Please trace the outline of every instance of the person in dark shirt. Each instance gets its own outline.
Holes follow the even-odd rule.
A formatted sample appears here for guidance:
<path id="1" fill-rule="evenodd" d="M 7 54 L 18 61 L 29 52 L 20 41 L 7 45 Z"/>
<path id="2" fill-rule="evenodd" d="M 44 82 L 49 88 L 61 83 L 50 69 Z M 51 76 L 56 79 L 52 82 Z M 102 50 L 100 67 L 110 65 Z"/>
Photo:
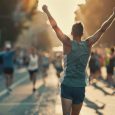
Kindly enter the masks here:
<path id="1" fill-rule="evenodd" d="M 4 57 L 0 56 L 0 74 L 2 74 L 3 70 L 3 58 Z M 0 54 L 1 55 L 2 55 L 1 51 Z"/>
<path id="2" fill-rule="evenodd" d="M 115 51 L 114 47 L 110 49 L 111 53 L 111 54 L 108 65 L 107 66 L 107 81 L 111 84 L 109 85 L 113 85 L 113 81 L 112 77 L 114 73 L 115 61 Z"/>
<path id="3" fill-rule="evenodd" d="M 14 50 L 11 50 L 11 44 L 6 44 L 5 46 L 5 50 L 4 51 L 0 53 L 0 57 L 2 58 L 3 62 L 3 71 L 6 81 L 6 86 L 9 92 L 11 91 L 10 85 L 11 86 L 13 82 L 14 65 L 14 60 L 13 59 L 15 52 Z"/>
<path id="4" fill-rule="evenodd" d="M 101 68 L 99 60 L 99 56 L 94 52 L 91 52 L 91 57 L 89 63 L 90 77 L 89 76 L 90 79 L 89 80 L 91 84 L 93 83 L 93 79 L 97 79 L 101 74 L 100 70 Z"/>

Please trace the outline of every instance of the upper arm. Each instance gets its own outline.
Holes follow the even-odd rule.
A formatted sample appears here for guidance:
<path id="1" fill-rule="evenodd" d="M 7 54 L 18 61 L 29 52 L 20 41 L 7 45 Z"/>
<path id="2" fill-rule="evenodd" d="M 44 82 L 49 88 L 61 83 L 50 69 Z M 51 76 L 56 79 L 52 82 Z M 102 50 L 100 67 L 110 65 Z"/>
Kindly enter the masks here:
<path id="1" fill-rule="evenodd" d="M 90 36 L 87 40 L 89 46 L 92 47 L 92 45 L 93 45 L 100 39 L 104 32 L 104 31 L 101 27 L 99 30 L 95 32 L 92 36 Z"/>
<path id="2" fill-rule="evenodd" d="M 62 32 L 60 28 L 56 25 L 57 26 L 53 27 L 54 31 L 55 31 L 57 36 L 61 42 L 65 45 L 70 45 L 70 38 Z"/>

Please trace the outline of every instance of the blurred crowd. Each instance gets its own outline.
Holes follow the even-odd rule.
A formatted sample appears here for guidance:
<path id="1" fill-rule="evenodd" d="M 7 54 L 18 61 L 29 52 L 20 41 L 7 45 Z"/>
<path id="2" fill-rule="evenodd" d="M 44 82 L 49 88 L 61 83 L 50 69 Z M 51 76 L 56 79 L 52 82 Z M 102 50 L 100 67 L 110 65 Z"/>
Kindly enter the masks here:
<path id="1" fill-rule="evenodd" d="M 45 51 L 39 51 L 34 47 L 33 46 L 29 48 L 25 48 L 15 47 L 17 48 L 12 47 L 11 43 L 7 42 L 6 42 L 4 47 L 5 48 L 0 50 L 0 72 L 1 76 L 0 77 L 4 77 L 6 82 L 5 82 L 7 90 L 8 90 L 8 92 L 12 91 L 11 86 L 13 83 L 14 74 L 15 70 L 19 70 L 23 68 L 27 68 L 26 69 L 28 72 L 30 77 L 30 81 L 33 83 L 33 87 L 32 89 L 34 93 L 36 90 L 35 85 L 36 87 L 36 82 L 37 76 L 38 74 L 42 74 L 44 82 L 46 81 L 44 79 L 47 75 L 47 71 L 49 67 L 50 63 L 50 60 L 49 53 Z"/>
<path id="2" fill-rule="evenodd" d="M 18 69 L 25 68 L 27 69 L 30 76 L 30 82 L 31 80 L 33 84 L 33 88 L 32 89 L 34 93 L 36 90 L 35 85 L 36 87 L 36 78 L 38 73 L 43 75 L 42 76 L 45 84 L 45 79 L 47 76 L 48 75 L 47 72 L 51 63 L 54 67 L 55 68 L 57 77 L 60 78 L 60 75 L 63 70 L 63 60 L 62 62 L 63 55 L 61 51 L 42 51 L 38 50 L 34 47 L 26 48 L 26 49 L 18 47 L 17 48 L 13 48 L 11 44 L 12 43 L 6 42 L 5 45 L 4 49 L 1 49 L 0 52 L 0 74 L 6 77 L 4 77 L 6 81 L 6 87 L 9 91 L 13 90 L 9 87 L 11 86 L 13 82 L 13 78 L 14 70 Z M 89 73 L 89 79 L 90 83 L 93 83 L 95 79 L 96 80 L 102 80 L 108 84 L 108 86 L 113 87 L 115 87 L 115 48 L 113 47 L 111 48 L 94 48 L 92 52 L 91 53 L 91 58 L 90 58 L 88 67 Z M 102 73 L 104 67 L 106 77 L 105 75 L 104 77 Z"/>
<path id="3" fill-rule="evenodd" d="M 89 61 L 89 68 L 90 72 L 89 70 L 90 76 L 90 80 L 94 78 L 99 79 L 101 79 L 108 83 L 109 86 L 115 87 L 115 48 L 113 47 L 109 48 L 95 48 L 91 53 L 91 57 Z M 105 71 L 104 71 L 106 76 L 104 76 L 102 75 L 103 69 L 104 67 Z"/>

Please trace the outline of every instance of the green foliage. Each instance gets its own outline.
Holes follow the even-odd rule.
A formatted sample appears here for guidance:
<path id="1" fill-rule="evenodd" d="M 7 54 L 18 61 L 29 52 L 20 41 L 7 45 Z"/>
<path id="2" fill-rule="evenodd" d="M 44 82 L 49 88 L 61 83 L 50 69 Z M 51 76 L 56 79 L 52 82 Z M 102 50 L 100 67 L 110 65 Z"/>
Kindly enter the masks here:
<path id="1" fill-rule="evenodd" d="M 14 10 L 17 3 L 17 0 L 0 0 L 0 31 L 1 35 L 0 40 L 0 47 L 2 47 L 4 43 L 4 41 L 8 40 L 13 41 L 15 41 L 15 38 L 17 34 L 18 30 L 19 29 L 15 28 L 14 23 L 12 19 L 12 13 Z"/>

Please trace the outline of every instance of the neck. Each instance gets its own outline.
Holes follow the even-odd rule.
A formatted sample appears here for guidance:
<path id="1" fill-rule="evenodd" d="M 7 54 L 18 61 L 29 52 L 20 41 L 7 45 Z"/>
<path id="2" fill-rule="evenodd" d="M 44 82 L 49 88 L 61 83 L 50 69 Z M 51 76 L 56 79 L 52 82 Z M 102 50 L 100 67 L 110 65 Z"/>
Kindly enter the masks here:
<path id="1" fill-rule="evenodd" d="M 77 42 L 81 42 L 81 37 L 79 36 L 75 36 L 77 37 L 73 36 L 73 40 L 76 40 Z"/>

